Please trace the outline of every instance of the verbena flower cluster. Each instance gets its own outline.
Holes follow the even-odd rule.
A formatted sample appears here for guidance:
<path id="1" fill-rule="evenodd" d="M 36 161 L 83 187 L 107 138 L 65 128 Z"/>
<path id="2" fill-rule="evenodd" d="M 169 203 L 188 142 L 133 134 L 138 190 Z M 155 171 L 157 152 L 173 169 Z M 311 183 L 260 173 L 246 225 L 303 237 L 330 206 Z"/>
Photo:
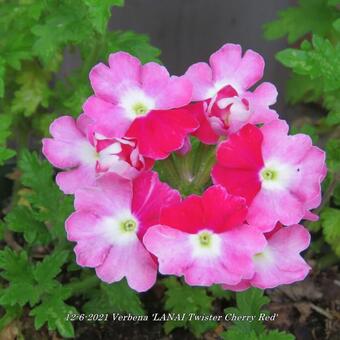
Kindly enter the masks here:
<path id="1" fill-rule="evenodd" d="M 54 166 L 64 170 L 56 175 L 56 181 L 64 194 L 75 194 L 75 212 L 65 221 L 68 240 L 76 242 L 75 250 L 77 263 L 81 266 L 94 268 L 98 277 L 109 284 L 125 277 L 130 287 L 140 292 L 148 290 L 155 284 L 157 273 L 180 276 L 190 285 L 207 286 L 219 284 L 226 289 L 238 291 L 249 287 L 270 288 L 304 279 L 311 268 L 299 254 L 310 244 L 310 233 L 299 223 L 303 219 L 315 220 L 319 218 L 310 211 L 321 203 L 321 191 L 320 184 L 326 174 L 325 153 L 313 145 L 310 138 L 305 134 L 288 135 L 288 126 L 270 106 L 276 102 L 277 92 L 275 86 L 265 82 L 252 89 L 263 76 L 264 60 L 258 53 L 248 49 L 243 55 L 240 45 L 227 44 L 210 56 L 209 63 L 200 62 L 190 66 L 183 76 L 170 76 L 165 67 L 153 62 L 142 65 L 138 59 L 124 51 L 111 54 L 107 65 L 100 63 L 91 70 L 90 79 L 94 94 L 84 103 L 83 112 L 75 121 L 71 116 L 60 117 L 51 124 L 50 131 L 52 138 L 43 139 L 43 153 Z M 173 152 L 190 153 L 190 136 L 194 136 L 202 143 L 216 146 L 216 161 L 211 170 L 212 185 L 201 195 L 192 195 L 183 199 L 177 190 L 160 181 L 157 173 L 152 169 L 155 162 L 166 158 Z"/>

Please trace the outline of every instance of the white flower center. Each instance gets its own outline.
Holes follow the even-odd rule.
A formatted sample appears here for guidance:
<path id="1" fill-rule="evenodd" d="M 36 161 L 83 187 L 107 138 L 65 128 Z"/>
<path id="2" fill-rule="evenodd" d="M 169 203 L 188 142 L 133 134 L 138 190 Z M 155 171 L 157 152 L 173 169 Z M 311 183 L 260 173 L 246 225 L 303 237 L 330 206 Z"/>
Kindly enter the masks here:
<path id="1" fill-rule="evenodd" d="M 295 170 L 291 165 L 285 164 L 277 160 L 270 160 L 265 162 L 265 166 L 262 169 L 259 174 L 260 179 L 262 183 L 262 187 L 268 190 L 282 190 L 288 188 L 294 179 Z"/>
<path id="2" fill-rule="evenodd" d="M 141 89 L 135 88 L 136 89 L 131 89 L 126 92 L 121 99 L 120 105 L 127 113 L 130 118 L 133 119 L 137 116 L 141 116 L 145 115 L 155 107 L 154 100 L 145 94 Z"/>
<path id="3" fill-rule="evenodd" d="M 216 234 L 208 230 L 204 230 L 194 235 L 190 235 L 190 242 L 192 246 L 192 253 L 193 257 L 201 258 L 199 257 L 207 258 L 217 257 L 220 253 L 221 243 L 221 238 Z"/>
<path id="4" fill-rule="evenodd" d="M 127 210 L 121 212 L 118 216 L 106 217 L 102 220 L 101 225 L 103 228 L 105 235 L 109 242 L 115 245 L 125 245 L 129 244 L 138 240 L 137 234 L 138 228 L 138 223 L 137 219 L 133 216 L 131 212 Z"/>

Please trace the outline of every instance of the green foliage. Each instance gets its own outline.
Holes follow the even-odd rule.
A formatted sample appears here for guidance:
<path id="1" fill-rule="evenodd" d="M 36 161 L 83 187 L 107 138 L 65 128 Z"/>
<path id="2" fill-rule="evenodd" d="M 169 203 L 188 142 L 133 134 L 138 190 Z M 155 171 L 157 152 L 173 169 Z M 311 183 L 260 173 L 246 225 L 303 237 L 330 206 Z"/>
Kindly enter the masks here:
<path id="1" fill-rule="evenodd" d="M 104 313 L 125 312 L 130 313 L 136 315 L 143 315 L 144 313 L 139 296 L 134 291 L 130 289 L 125 280 L 109 285 L 104 283 L 100 284 L 100 289 L 97 289 L 90 294 L 90 299 L 83 307 L 84 312 L 88 314 L 91 313 Z"/>
<path id="2" fill-rule="evenodd" d="M 245 334 L 240 330 L 235 328 L 221 334 L 222 338 L 222 339 L 227 340 L 293 340 L 296 338 L 291 334 L 290 334 L 276 330 L 267 331 L 258 335 L 253 331 L 249 333 Z"/>
<path id="3" fill-rule="evenodd" d="M 7 138 L 11 135 L 11 131 L 10 129 L 12 121 L 12 117 L 9 115 L 1 114 L 0 112 L 0 165 L 3 165 L 5 161 L 13 157 L 16 153 L 15 151 L 8 148 L 7 148 L 6 144 Z M 1 79 L 0 81 L 0 92 L 1 90 Z M 1 72 L 1 68 L 0 71 Z"/>
<path id="4" fill-rule="evenodd" d="M 52 166 L 36 153 L 27 151 L 28 145 L 41 150 L 40 138 L 48 135 L 48 127 L 52 120 L 63 114 L 79 115 L 85 100 L 91 93 L 88 75 L 91 68 L 100 61 L 106 62 L 110 53 L 123 50 L 135 55 L 144 62 L 153 61 L 159 62 L 160 50 L 150 45 L 149 37 L 129 31 L 108 31 L 107 28 L 113 6 L 123 6 L 124 0 L 45 0 L 22 0 L 0 1 L 0 165 L 4 165 L 10 158 L 18 155 L 16 166 L 8 162 L 11 172 L 9 176 L 13 181 L 13 194 L 5 206 L 6 215 L 0 222 L 0 240 L 11 239 L 7 247 L 0 252 L 0 273 L 2 280 L 0 287 L 0 306 L 4 312 L 0 319 L 0 330 L 28 310 L 36 329 L 43 327 L 59 333 L 63 338 L 74 337 L 73 325 L 66 317 L 67 313 L 78 312 L 68 299 L 80 294 L 84 302 L 82 309 L 93 314 L 95 310 L 110 313 L 114 311 L 142 314 L 143 308 L 138 295 L 123 282 L 112 285 L 100 284 L 98 279 L 76 265 L 70 242 L 66 241 L 64 222 L 73 210 L 73 197 L 64 195 L 55 184 L 55 172 Z M 65 74 L 61 69 L 65 57 L 71 55 L 79 59 L 79 66 Z M 6 147 L 10 144 L 13 150 Z"/>
<path id="5" fill-rule="evenodd" d="M 293 104 L 300 102 L 315 103 L 322 106 L 327 113 L 324 117 L 318 120 L 314 119 L 300 128 L 292 131 L 307 133 L 312 137 L 314 143 L 320 142 L 326 146 L 328 174 L 323 186 L 324 191 L 322 204 L 316 213 L 320 213 L 321 221 L 307 224 L 312 232 L 322 231 L 323 239 L 314 239 L 315 245 L 312 249 L 320 249 L 324 240 L 331 245 L 335 253 L 340 256 L 339 242 L 340 238 L 340 209 L 340 186 L 339 182 L 340 178 L 340 99 L 339 95 L 340 87 L 340 9 L 338 0 L 300 0 L 298 6 L 289 8 L 279 13 L 279 19 L 265 25 L 265 36 L 270 39 L 274 39 L 288 35 L 288 43 L 293 43 L 300 39 L 304 38 L 298 49 L 296 45 L 281 51 L 277 55 L 277 60 L 292 71 L 291 77 L 287 84 L 287 101 Z"/>
<path id="6" fill-rule="evenodd" d="M 340 232 L 339 228 L 340 224 L 339 225 L 340 219 L 340 210 L 338 209 L 327 207 L 322 211 L 321 215 L 321 219 L 323 227 L 323 232 L 325 239 L 333 248 L 335 253 L 340 257 Z"/>
<path id="7" fill-rule="evenodd" d="M 279 19 L 270 23 L 264 25 L 266 39 L 277 39 L 287 35 L 289 43 L 293 43 L 304 36 L 308 33 L 313 32 L 313 33 L 323 35 L 332 30 L 332 23 L 336 18 L 336 14 L 333 9 L 329 7 L 329 2 L 327 5 L 327 0 L 298 0 L 299 5 L 297 7 L 293 7 L 283 10 L 278 13 Z"/>
<path id="8" fill-rule="evenodd" d="M 250 322 L 248 321 L 233 321 L 233 325 L 225 332 L 222 333 L 222 338 L 228 340 L 282 340 L 293 340 L 295 336 L 275 330 L 273 331 L 266 331 L 262 321 L 264 316 L 269 314 L 261 309 L 269 302 L 269 298 L 265 296 L 261 290 L 253 288 L 246 291 L 236 294 L 236 307 L 231 307 L 224 310 L 225 314 L 229 313 L 238 316 L 254 316 L 254 320 Z"/>
<path id="9" fill-rule="evenodd" d="M 192 287 L 186 285 L 182 285 L 179 281 L 174 278 L 167 278 L 162 281 L 167 289 L 165 293 L 165 302 L 164 306 L 165 310 L 171 313 L 180 314 L 184 313 L 188 316 L 191 312 L 197 315 L 210 315 L 212 312 L 212 306 L 213 298 L 209 296 L 204 288 Z M 180 327 L 184 327 L 190 330 L 197 336 L 201 335 L 208 330 L 212 329 L 216 326 L 216 322 L 212 321 L 189 321 L 187 317 L 183 321 L 180 320 L 176 321 L 166 321 L 164 327 L 166 333 L 170 333 L 174 329 Z"/>

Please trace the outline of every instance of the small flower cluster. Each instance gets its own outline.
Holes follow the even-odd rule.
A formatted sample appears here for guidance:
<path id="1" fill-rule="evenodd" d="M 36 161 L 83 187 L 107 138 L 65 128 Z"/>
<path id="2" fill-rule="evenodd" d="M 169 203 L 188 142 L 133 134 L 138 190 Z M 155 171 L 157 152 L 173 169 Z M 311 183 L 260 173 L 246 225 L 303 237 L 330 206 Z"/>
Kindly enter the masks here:
<path id="1" fill-rule="evenodd" d="M 227 290 L 243 290 L 249 287 L 270 288 L 304 279 L 311 268 L 299 254 L 310 244 L 310 236 L 307 230 L 299 224 L 302 219 L 315 220 L 319 218 L 311 212 L 322 201 L 320 184 L 326 175 L 325 153 L 313 145 L 309 136 L 301 134 L 288 135 L 288 126 L 270 106 L 276 102 L 277 91 L 271 83 L 262 83 L 252 90 L 253 86 L 263 77 L 264 59 L 257 53 L 248 49 L 243 55 L 240 45 L 227 44 L 210 56 L 209 64 L 201 62 L 192 65 L 182 77 L 170 76 L 165 67 L 153 62 L 142 65 L 138 59 L 124 52 L 110 54 L 108 66 L 100 63 L 90 71 L 90 80 L 94 93 L 83 105 L 83 112 L 76 121 L 70 116 L 63 116 L 55 120 L 50 127 L 51 138 L 43 139 L 43 153 L 54 166 L 64 170 L 57 174 L 56 181 L 62 192 L 75 195 L 75 212 L 65 221 L 68 240 L 76 242 L 75 250 L 77 263 L 81 266 L 94 268 L 98 277 L 109 284 L 125 277 L 130 287 L 141 293 L 154 285 L 158 270 L 161 274 L 183 276 L 186 284 L 204 286 L 219 284 Z M 173 151 L 184 154 L 191 151 L 190 138 L 194 137 L 204 144 L 216 145 L 216 161 L 211 170 L 212 185 L 201 194 L 182 198 L 179 192 L 160 180 L 157 173 L 152 170 L 154 163 L 168 157 Z"/>

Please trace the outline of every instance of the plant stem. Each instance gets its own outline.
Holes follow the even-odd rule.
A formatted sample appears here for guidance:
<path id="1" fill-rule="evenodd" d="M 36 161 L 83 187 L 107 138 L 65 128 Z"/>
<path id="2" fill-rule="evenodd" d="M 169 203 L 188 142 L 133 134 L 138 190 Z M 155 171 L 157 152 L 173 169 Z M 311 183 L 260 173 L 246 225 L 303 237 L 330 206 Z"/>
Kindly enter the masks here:
<path id="1" fill-rule="evenodd" d="M 207 183 L 209 182 L 210 178 L 211 168 L 215 161 L 215 154 L 216 150 L 215 146 L 204 145 L 204 147 L 202 147 L 200 151 L 201 155 L 199 155 L 199 160 L 200 160 L 195 178 L 193 182 L 193 190 L 196 191 L 202 191 Z"/>
<path id="2" fill-rule="evenodd" d="M 63 286 L 70 290 L 69 294 L 69 298 L 70 297 L 74 295 L 79 295 L 85 292 L 89 289 L 96 287 L 100 282 L 96 276 L 89 276 L 89 277 L 75 281 L 74 281 Z"/>

